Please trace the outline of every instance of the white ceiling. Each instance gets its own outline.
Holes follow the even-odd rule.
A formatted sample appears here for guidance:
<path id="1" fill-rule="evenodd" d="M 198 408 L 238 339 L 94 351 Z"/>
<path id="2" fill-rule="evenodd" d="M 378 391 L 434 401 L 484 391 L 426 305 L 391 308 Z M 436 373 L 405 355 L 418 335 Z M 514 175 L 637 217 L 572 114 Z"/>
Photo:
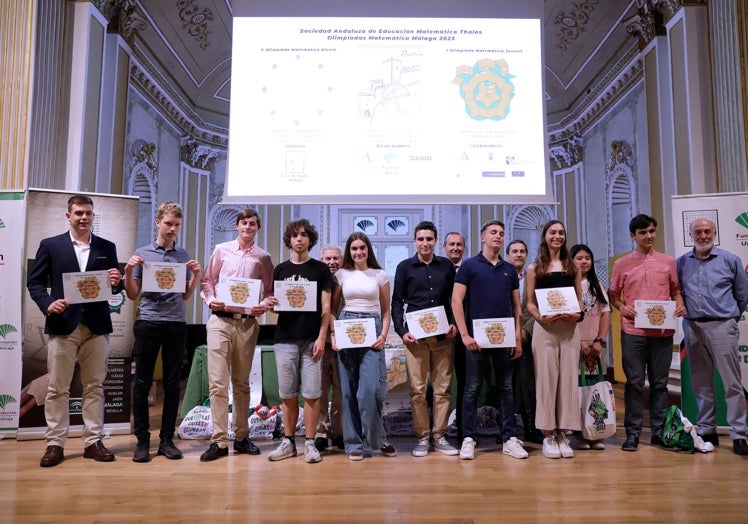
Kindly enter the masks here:
<path id="1" fill-rule="evenodd" d="M 205 123 L 227 129 L 230 93 L 232 16 L 231 0 L 137 0 L 136 5 L 145 21 L 145 28 L 136 34 L 134 45 L 141 58 L 151 63 L 191 106 Z M 638 11 L 636 0 L 545 0 L 544 32 L 546 100 L 549 123 L 559 122 L 595 86 L 605 71 L 609 69 L 636 44 L 636 37 L 628 33 L 624 21 Z"/>

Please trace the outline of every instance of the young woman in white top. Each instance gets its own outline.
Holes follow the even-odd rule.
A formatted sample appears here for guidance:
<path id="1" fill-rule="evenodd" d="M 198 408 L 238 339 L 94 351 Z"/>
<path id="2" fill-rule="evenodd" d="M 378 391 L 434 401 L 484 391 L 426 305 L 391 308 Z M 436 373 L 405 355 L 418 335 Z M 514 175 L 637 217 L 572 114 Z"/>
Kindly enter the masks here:
<path id="1" fill-rule="evenodd" d="M 342 265 L 334 277 L 339 285 L 335 287 L 332 300 L 332 311 L 339 311 L 339 320 L 374 318 L 377 337 L 371 347 L 346 347 L 345 341 L 337 340 L 333 331 L 331 340 L 333 349 L 338 351 L 340 376 L 343 399 L 343 431 L 345 450 L 350 460 L 363 460 L 364 439 L 372 449 L 379 449 L 384 456 L 395 456 L 396 450 L 386 439 L 382 415 L 383 390 L 385 368 L 384 347 L 390 324 L 390 288 L 388 276 L 378 263 L 373 253 L 371 243 L 365 234 L 357 232 L 350 235 L 345 246 Z"/>

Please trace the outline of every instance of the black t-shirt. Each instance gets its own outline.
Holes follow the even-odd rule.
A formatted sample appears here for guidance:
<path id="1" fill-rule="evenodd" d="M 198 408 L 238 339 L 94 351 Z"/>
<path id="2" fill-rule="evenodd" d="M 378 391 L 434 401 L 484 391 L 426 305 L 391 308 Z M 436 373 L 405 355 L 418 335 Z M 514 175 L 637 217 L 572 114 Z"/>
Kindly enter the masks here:
<path id="1" fill-rule="evenodd" d="M 327 265 L 316 259 L 310 259 L 301 264 L 296 264 L 289 261 L 282 262 L 274 268 L 273 281 L 312 281 L 317 282 L 316 311 L 295 312 L 291 311 L 282 311 L 278 313 L 278 320 L 275 333 L 275 343 L 291 342 L 298 340 L 315 340 L 319 334 L 321 315 L 321 302 L 322 290 L 330 291 L 333 283 L 330 271 Z"/>

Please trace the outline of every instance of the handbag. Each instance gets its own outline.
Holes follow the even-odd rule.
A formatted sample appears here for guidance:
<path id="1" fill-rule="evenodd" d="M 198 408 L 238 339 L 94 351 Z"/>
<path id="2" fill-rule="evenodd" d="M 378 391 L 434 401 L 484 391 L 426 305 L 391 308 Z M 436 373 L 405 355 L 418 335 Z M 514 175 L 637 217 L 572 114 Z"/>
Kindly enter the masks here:
<path id="1" fill-rule="evenodd" d="M 597 358 L 599 382 L 588 386 L 583 362 L 580 362 L 580 377 L 579 396 L 582 437 L 587 440 L 601 440 L 613 436 L 616 431 L 616 422 L 615 401 L 612 387 L 610 383 L 604 379 L 601 361 Z"/>

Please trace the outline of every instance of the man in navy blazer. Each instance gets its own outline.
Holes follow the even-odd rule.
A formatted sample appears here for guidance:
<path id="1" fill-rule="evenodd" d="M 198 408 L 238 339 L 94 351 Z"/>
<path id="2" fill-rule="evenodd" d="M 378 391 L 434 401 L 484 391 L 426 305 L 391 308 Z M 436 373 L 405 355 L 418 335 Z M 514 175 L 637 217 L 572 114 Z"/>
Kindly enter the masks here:
<path id="1" fill-rule="evenodd" d="M 56 466 L 64 460 L 63 448 L 68 436 L 69 422 L 69 391 L 76 361 L 79 363 L 82 386 L 82 414 L 84 425 L 82 436 L 85 446 L 84 457 L 106 462 L 114 460 L 114 455 L 102 444 L 103 430 L 104 400 L 103 382 L 106 378 L 109 341 L 112 325 L 108 301 L 69 304 L 64 297 L 63 274 L 107 270 L 113 293 L 120 293 L 122 285 L 115 245 L 111 242 L 93 235 L 91 229 L 94 220 L 93 201 L 85 195 L 74 195 L 69 198 L 66 217 L 70 225 L 69 232 L 41 240 L 33 267 L 28 276 L 27 287 L 31 297 L 46 317 L 45 332 L 49 337 L 47 362 L 50 379 L 45 405 L 47 449 L 40 462 L 41 467 Z"/>

